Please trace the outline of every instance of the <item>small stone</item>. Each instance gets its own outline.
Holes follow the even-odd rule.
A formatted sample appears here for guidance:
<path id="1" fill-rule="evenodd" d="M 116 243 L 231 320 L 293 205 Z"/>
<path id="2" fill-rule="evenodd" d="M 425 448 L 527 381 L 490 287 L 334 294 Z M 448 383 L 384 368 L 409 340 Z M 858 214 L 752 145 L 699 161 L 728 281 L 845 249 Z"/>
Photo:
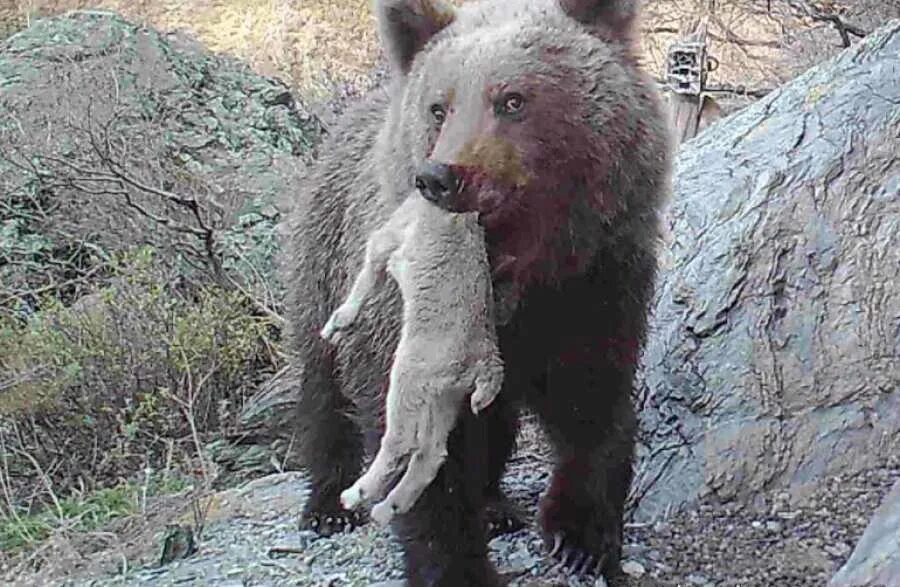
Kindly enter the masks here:
<path id="1" fill-rule="evenodd" d="M 632 560 L 626 560 L 622 565 L 622 572 L 628 575 L 636 578 L 640 578 L 646 574 L 646 570 L 643 565 L 636 561 Z"/>
<path id="2" fill-rule="evenodd" d="M 751 523 L 752 528 L 758 529 L 762 528 L 763 525 L 762 522 L 755 520 Z"/>
<path id="3" fill-rule="evenodd" d="M 792 520 L 801 515 L 802 511 L 800 510 L 796 510 L 794 511 L 790 511 L 778 512 L 777 515 L 780 518 L 786 520 Z"/>
<path id="4" fill-rule="evenodd" d="M 825 545 L 823 548 L 828 554 L 835 558 L 842 558 L 850 552 L 850 547 L 846 543 L 838 542 L 832 545 Z"/>
<path id="5" fill-rule="evenodd" d="M 297 538 L 297 543 L 305 547 L 316 541 L 320 537 L 314 531 L 310 530 L 302 530 L 296 534 Z"/>
<path id="6" fill-rule="evenodd" d="M 663 574 L 670 573 L 674 571 L 673 567 L 665 563 L 659 562 L 654 562 L 654 566 L 656 570 Z"/>
<path id="7" fill-rule="evenodd" d="M 605 578 L 601 575 L 594 581 L 593 586 L 594 587 L 608 587 L 608 584 Z"/>
<path id="8" fill-rule="evenodd" d="M 752 501 L 751 508 L 758 512 L 762 512 L 766 511 L 766 500 L 761 494 L 757 494 Z"/>
<path id="9" fill-rule="evenodd" d="M 632 557 L 635 556 L 639 556 L 643 554 L 647 551 L 647 547 L 642 544 L 628 543 L 623 546 L 623 555 Z"/>

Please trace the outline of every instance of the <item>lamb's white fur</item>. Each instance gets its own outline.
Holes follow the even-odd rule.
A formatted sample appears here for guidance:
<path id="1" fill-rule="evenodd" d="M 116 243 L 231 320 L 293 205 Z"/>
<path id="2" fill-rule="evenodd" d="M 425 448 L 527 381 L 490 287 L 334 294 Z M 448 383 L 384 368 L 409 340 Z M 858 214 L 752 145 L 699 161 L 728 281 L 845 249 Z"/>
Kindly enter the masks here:
<path id="1" fill-rule="evenodd" d="M 402 330 L 390 375 L 386 403 L 386 426 L 379 450 L 369 469 L 350 487 L 341 494 L 341 504 L 349 510 L 364 500 L 382 496 L 393 474 L 409 455 L 408 467 L 400 481 L 372 511 L 373 520 L 386 525 L 395 514 L 407 512 L 436 475 L 447 455 L 446 444 L 466 396 L 471 393 L 470 407 L 475 415 L 488 406 L 500 391 L 503 374 L 494 325 L 491 281 L 482 228 L 478 225 L 475 213 L 457 214 L 444 211 L 414 192 L 410 194 L 384 225 L 370 235 L 366 247 L 365 261 L 345 301 L 331 316 L 320 335 L 334 344 L 352 323 L 386 270 L 398 284 L 403 300 Z"/>

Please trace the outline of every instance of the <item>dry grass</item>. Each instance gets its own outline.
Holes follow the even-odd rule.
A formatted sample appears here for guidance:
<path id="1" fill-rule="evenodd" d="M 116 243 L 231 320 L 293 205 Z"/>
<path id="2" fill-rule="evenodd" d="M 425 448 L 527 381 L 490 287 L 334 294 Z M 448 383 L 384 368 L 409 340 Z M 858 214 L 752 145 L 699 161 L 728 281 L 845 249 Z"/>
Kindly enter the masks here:
<path id="1" fill-rule="evenodd" d="M 283 79 L 307 98 L 317 100 L 328 96 L 335 83 L 364 87 L 379 54 L 370 0 L 0 0 L 0 30 L 4 22 L 57 14 L 74 9 L 101 9 L 117 11 L 132 20 L 164 30 L 183 30 L 189 32 L 213 50 L 231 54 L 247 62 L 258 72 Z M 752 87 L 772 87 L 796 74 L 798 66 L 786 59 L 783 25 L 796 26 L 785 14 L 768 14 L 748 0 L 730 0 L 718 3 L 711 24 L 711 52 L 721 63 L 720 69 L 711 76 L 711 82 Z M 671 33 L 680 29 L 695 15 L 704 11 L 707 0 L 659 0 L 646 4 L 642 28 L 653 33 L 645 36 L 643 51 L 647 68 L 660 76 L 667 45 L 678 36 Z M 451 0 L 457 5 L 466 0 Z"/>
<path id="2" fill-rule="evenodd" d="M 0 28 L 10 20 L 58 14 L 74 9 L 105 9 L 119 12 L 129 19 L 165 30 L 183 30 L 192 34 L 213 50 L 232 54 L 248 63 L 260 73 L 281 78 L 295 87 L 307 98 L 325 98 L 336 82 L 364 87 L 368 73 L 378 60 L 378 46 L 369 0 L 0 0 Z M 711 76 L 711 82 L 754 87 L 772 87 L 796 74 L 798 66 L 787 59 L 783 25 L 798 26 L 790 18 L 776 12 L 769 14 L 745 0 L 732 0 L 719 3 L 711 23 L 711 52 L 721 63 L 720 69 Z M 683 27 L 692 16 L 704 11 L 707 0 L 659 0 L 646 4 L 642 28 L 654 32 L 645 37 L 644 56 L 649 70 L 659 74 L 668 44 L 678 36 L 669 32 Z M 457 5 L 466 0 L 451 0 Z"/>
<path id="3" fill-rule="evenodd" d="M 320 97 L 334 82 L 360 84 L 377 59 L 377 47 L 369 0 L 33 0 L 12 0 L 19 15 L 30 18 L 58 14 L 75 9 L 94 9 L 113 10 L 136 22 L 144 23 L 163 30 L 183 30 L 192 34 L 213 50 L 228 53 L 246 61 L 258 72 L 287 80 L 307 94 Z"/>

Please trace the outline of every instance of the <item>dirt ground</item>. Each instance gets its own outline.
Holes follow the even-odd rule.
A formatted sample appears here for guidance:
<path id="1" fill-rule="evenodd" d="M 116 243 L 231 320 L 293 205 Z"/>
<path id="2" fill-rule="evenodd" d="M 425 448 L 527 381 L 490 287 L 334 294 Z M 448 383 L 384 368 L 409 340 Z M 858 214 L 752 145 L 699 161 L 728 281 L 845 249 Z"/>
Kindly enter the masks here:
<path id="1" fill-rule="evenodd" d="M 159 567 L 160 545 L 168 523 L 191 523 L 191 509 L 185 496 L 157 503 L 146 517 L 118 521 L 102 531 L 84 535 L 60 535 L 30 561 L 6 567 L 3 580 L 15 585 L 120 585 L 233 584 L 361 586 L 402 577 L 400 548 L 388 532 L 370 525 L 325 540 L 296 530 L 296 519 L 307 493 L 303 474 L 289 473 L 268 476 L 213 495 L 199 551 L 192 557 Z M 878 468 L 852 477 L 827 479 L 810 495 L 793 504 L 777 488 L 760 495 L 752 504 L 706 502 L 657 522 L 627 525 L 624 558 L 625 575 L 610 583 L 611 587 L 698 586 L 823 586 L 848 558 L 876 508 L 900 474 L 900 456 Z M 518 532 L 496 538 L 490 543 L 492 558 L 514 587 L 534 587 L 603 585 L 598 581 L 565 577 L 545 556 L 540 536 L 533 524 Z M 531 515 L 549 476 L 551 459 L 541 435 L 532 423 L 523 427 L 519 449 L 512 459 L 504 483 L 507 493 Z"/>

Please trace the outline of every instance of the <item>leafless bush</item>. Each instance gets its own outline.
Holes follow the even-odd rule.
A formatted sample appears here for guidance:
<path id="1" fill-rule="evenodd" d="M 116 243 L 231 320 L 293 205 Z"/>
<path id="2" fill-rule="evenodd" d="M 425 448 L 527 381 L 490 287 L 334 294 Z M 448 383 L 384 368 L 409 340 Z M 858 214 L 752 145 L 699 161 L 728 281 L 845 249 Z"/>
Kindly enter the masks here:
<path id="1" fill-rule="evenodd" d="M 38 487 L 34 471 L 41 469 L 62 493 L 80 485 L 100 485 L 128 475 L 171 454 L 173 439 L 185 460 L 196 463 L 205 483 L 212 477 L 202 447 L 210 432 L 225 433 L 235 424 L 236 412 L 263 372 L 279 361 L 270 341 L 278 318 L 267 278 L 234 270 L 234 250 L 227 247 L 228 230 L 233 227 L 244 196 L 208 185 L 195 170 L 193 156 L 174 146 L 165 131 L 167 117 L 178 113 L 166 106 L 147 119 L 119 107 L 101 115 L 90 101 L 82 113 L 71 112 L 65 128 L 47 140 L 6 129 L 0 149 L 0 168 L 7 191 L 0 200 L 3 221 L 20 231 L 7 231 L 0 263 L 4 278 L 0 294 L 0 434 L 11 449 L 10 477 L 17 499 L 49 494 Z M 25 467 L 23 458 L 40 464 L 40 469 Z"/>
<path id="2" fill-rule="evenodd" d="M 222 233 L 233 224 L 243 196 L 204 184 L 191 169 L 190 156 L 172 149 L 162 131 L 129 119 L 120 110 L 109 114 L 104 121 L 95 120 L 90 105 L 83 120 L 71 122 L 64 135 L 72 142 L 40 151 L 21 137 L 6 135 L 0 154 L 0 162 L 5 163 L 9 174 L 18 174 L 19 180 L 0 202 L 5 221 L 22 224 L 45 240 L 44 250 L 51 250 L 56 260 L 41 268 L 27 249 L 6 256 L 6 296 L 0 303 L 6 306 L 11 297 L 21 299 L 51 290 L 59 291 L 92 277 L 107 260 L 108 252 L 148 244 L 160 252 L 167 267 L 183 266 L 180 273 L 195 272 L 201 282 L 207 278 L 220 285 L 239 285 L 223 269 Z"/>
<path id="3" fill-rule="evenodd" d="M 684 33 L 691 31 L 701 18 L 707 21 L 710 52 L 720 66 L 710 74 L 709 83 L 713 91 L 720 90 L 727 94 L 758 96 L 791 79 L 809 67 L 835 54 L 867 34 L 890 18 L 900 18 L 900 4 L 873 0 L 661 0 L 646 3 L 643 24 L 644 53 L 652 70 L 661 73 L 669 46 Z"/>

